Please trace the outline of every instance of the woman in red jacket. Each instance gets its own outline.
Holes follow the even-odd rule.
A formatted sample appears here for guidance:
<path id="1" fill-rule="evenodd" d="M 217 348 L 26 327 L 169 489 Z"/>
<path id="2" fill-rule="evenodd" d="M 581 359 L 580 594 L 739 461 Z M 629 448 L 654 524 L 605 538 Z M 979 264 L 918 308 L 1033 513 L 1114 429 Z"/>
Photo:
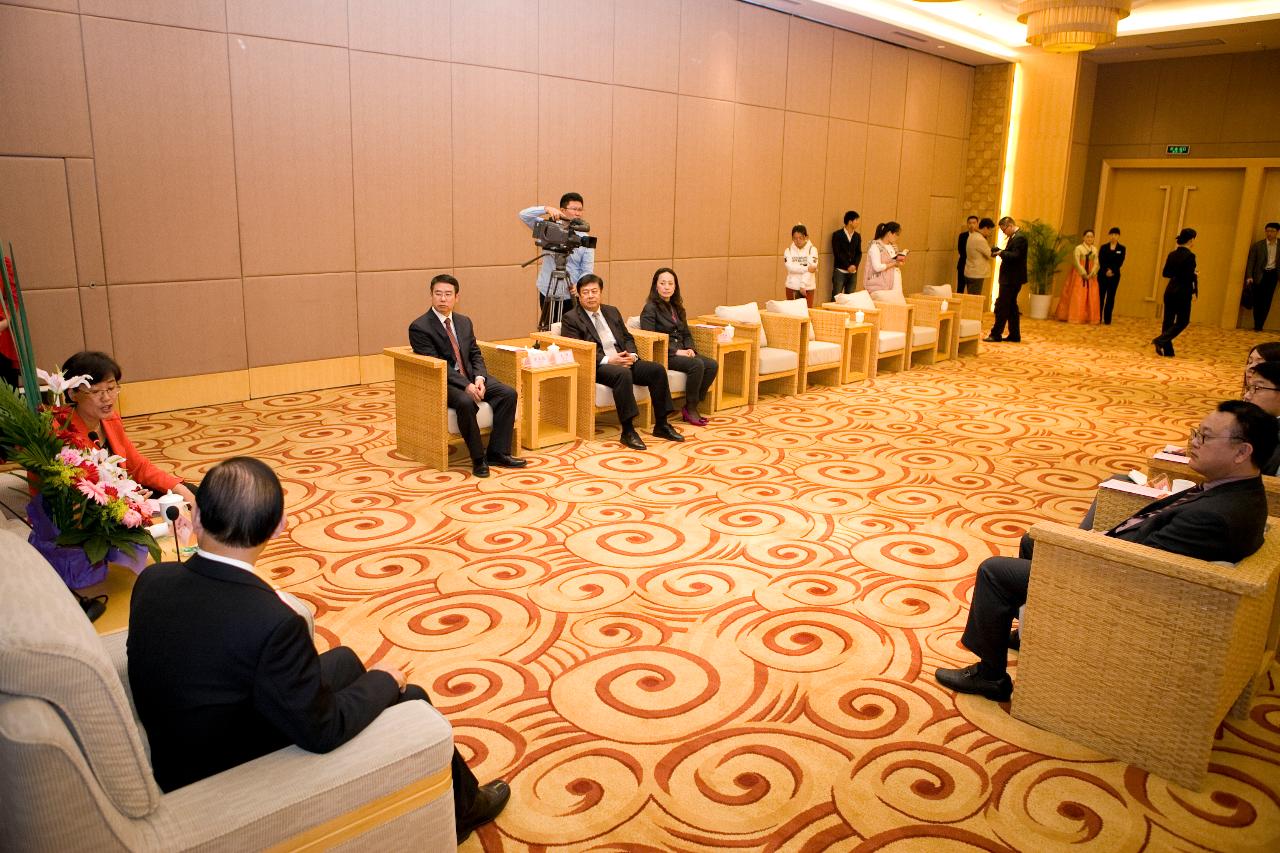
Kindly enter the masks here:
<path id="1" fill-rule="evenodd" d="M 195 498 L 191 488 L 178 477 L 159 468 L 138 451 L 126 435 L 120 415 L 116 409 L 121 371 L 117 362 L 104 352 L 82 351 L 70 357 L 63 365 L 62 372 L 68 379 L 83 375 L 89 376 L 90 387 L 73 389 L 66 393 L 73 411 L 67 426 L 86 441 L 124 458 L 126 470 L 132 479 L 158 496 L 170 490 L 180 495 L 189 504 L 194 506 Z"/>

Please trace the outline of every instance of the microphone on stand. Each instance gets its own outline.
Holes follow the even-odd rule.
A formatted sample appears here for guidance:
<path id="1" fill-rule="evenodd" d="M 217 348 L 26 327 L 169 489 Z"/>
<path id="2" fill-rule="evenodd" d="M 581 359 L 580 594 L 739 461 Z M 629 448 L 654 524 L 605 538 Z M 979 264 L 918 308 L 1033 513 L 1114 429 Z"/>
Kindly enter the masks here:
<path id="1" fill-rule="evenodd" d="M 175 549 L 175 553 L 180 564 L 184 563 L 181 546 L 180 546 L 176 524 L 180 514 L 179 509 L 175 506 L 170 506 L 166 507 L 165 515 L 169 522 L 173 536 Z"/>

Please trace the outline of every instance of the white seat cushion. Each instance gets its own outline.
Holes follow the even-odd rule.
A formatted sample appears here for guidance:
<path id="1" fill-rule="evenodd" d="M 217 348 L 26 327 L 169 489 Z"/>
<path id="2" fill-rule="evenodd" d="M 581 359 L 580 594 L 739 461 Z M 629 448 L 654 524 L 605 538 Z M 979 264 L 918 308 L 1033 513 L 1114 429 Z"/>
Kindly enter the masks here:
<path id="1" fill-rule="evenodd" d="M 595 386 L 596 391 L 595 398 L 595 403 L 597 407 L 607 407 L 615 405 L 614 396 L 612 390 L 609 386 L 597 383 Z M 640 401 L 649 399 L 649 392 L 647 387 L 643 386 L 634 386 L 634 395 L 636 400 Z"/>
<path id="2" fill-rule="evenodd" d="M 878 353 L 894 352 L 904 349 L 905 346 L 906 336 L 904 332 L 892 331 L 879 331 Z"/>
<path id="3" fill-rule="evenodd" d="M 548 330 L 550 334 L 557 335 L 561 335 L 561 330 L 562 324 L 559 322 L 551 323 Z"/>
<path id="4" fill-rule="evenodd" d="M 763 375 L 791 371 L 795 371 L 798 367 L 798 353 L 790 350 L 768 347 L 762 347 L 759 351 L 759 373 Z"/>
<path id="5" fill-rule="evenodd" d="M 836 303 L 842 305 L 847 305 L 859 310 L 876 310 L 875 302 L 867 291 L 857 291 L 852 293 L 845 293 L 837 294 L 835 298 Z"/>
<path id="6" fill-rule="evenodd" d="M 913 332 L 912 337 L 913 343 L 913 347 L 933 344 L 937 344 L 938 335 L 938 331 L 935 327 L 917 326 L 913 326 Z"/>
<path id="7" fill-rule="evenodd" d="M 493 415 L 492 410 L 489 404 L 483 402 L 478 406 L 477 417 L 477 424 L 482 429 L 492 428 Z M 448 432 L 452 435 L 459 435 L 456 411 L 452 408 L 448 408 Z"/>
<path id="8" fill-rule="evenodd" d="M 941 285 L 927 285 L 922 288 L 922 295 L 941 297 L 947 299 L 952 298 L 952 288 L 948 283 Z"/>
<path id="9" fill-rule="evenodd" d="M 626 327 L 630 329 L 637 330 L 641 329 L 640 321 L 640 317 L 637 315 L 626 318 L 625 323 Z"/>
<path id="10" fill-rule="evenodd" d="M 770 300 L 766 302 L 766 311 L 799 318 L 808 318 L 808 304 L 804 298 L 789 300 Z M 808 323 L 808 338 L 811 342 L 816 339 L 813 323 Z"/>
<path id="11" fill-rule="evenodd" d="M 875 302 L 879 302 L 889 304 L 906 304 L 905 297 L 900 287 L 896 286 L 888 290 L 875 291 L 870 294 L 870 298 Z"/>
<path id="12" fill-rule="evenodd" d="M 981 321 L 972 319 L 961 319 L 959 322 L 959 335 L 962 339 L 981 335 L 982 328 Z"/>
<path id="13" fill-rule="evenodd" d="M 682 393 L 686 390 L 687 382 L 687 376 L 685 373 L 668 369 L 669 390 L 673 394 Z"/>
<path id="14" fill-rule="evenodd" d="M 759 307 L 753 302 L 738 305 L 728 306 L 716 306 L 714 313 L 716 317 L 734 323 L 751 323 L 759 326 L 759 347 L 768 347 L 766 334 L 761 321 Z"/>
<path id="15" fill-rule="evenodd" d="M 808 345 L 808 363 L 810 367 L 829 364 L 838 364 L 841 358 L 842 350 L 841 345 L 825 341 L 811 341 Z"/>

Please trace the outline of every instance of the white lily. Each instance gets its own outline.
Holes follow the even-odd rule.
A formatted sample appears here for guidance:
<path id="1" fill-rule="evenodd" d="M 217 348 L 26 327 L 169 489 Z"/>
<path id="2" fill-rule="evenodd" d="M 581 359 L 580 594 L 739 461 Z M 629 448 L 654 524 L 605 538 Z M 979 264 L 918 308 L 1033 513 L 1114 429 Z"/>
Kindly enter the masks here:
<path id="1" fill-rule="evenodd" d="M 37 376 L 40 381 L 40 391 L 51 391 L 55 398 L 55 404 L 61 405 L 65 393 L 69 390 L 81 387 L 89 387 L 92 383 L 90 375 L 81 375 L 69 379 L 63 376 L 61 372 L 50 372 L 37 368 Z"/>

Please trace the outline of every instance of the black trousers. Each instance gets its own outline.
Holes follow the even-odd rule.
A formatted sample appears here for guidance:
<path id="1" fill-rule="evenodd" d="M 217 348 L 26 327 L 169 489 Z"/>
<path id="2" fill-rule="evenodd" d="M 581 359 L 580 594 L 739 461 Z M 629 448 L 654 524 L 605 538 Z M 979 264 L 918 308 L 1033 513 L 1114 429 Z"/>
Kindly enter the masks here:
<path id="1" fill-rule="evenodd" d="M 1102 318 L 1103 324 L 1111 324 L 1116 292 L 1120 279 L 1119 273 L 1109 276 L 1103 270 L 1097 277 Z"/>
<path id="2" fill-rule="evenodd" d="M 856 274 L 847 272 L 839 269 L 833 269 L 832 276 L 832 302 L 837 294 L 844 293 L 852 293 L 856 288 Z"/>
<path id="3" fill-rule="evenodd" d="M 718 372 L 718 364 L 715 360 L 701 355 L 690 356 L 668 355 L 668 368 L 686 374 L 685 407 L 692 411 L 697 411 L 697 406 L 704 399 Z"/>
<path id="4" fill-rule="evenodd" d="M 982 294 L 983 288 L 984 278 L 977 278 L 961 276 L 957 286 L 957 293 L 962 294 L 966 293 L 975 294 Z"/>
<path id="5" fill-rule="evenodd" d="M 1033 540 L 1025 533 L 1021 541 L 1018 557 L 989 557 L 980 564 L 962 642 L 971 651 L 981 659 L 984 677 L 997 677 L 1007 671 L 1008 651 L 1008 640 L 1013 620 L 1026 602 L 1030 573 Z"/>
<path id="6" fill-rule="evenodd" d="M 997 339 L 1003 339 L 1006 323 L 1008 328 L 1008 341 L 1020 341 L 1020 313 L 1017 301 L 1023 283 L 1010 284 L 1000 283 L 1000 288 L 995 305 L 995 320 L 990 336 Z"/>
<path id="7" fill-rule="evenodd" d="M 489 439 L 488 450 L 494 454 L 509 454 L 511 450 L 517 399 L 517 391 L 493 378 L 486 378 L 483 401 L 490 404 L 493 414 L 493 422 Z M 478 405 L 464 389 L 450 385 L 447 390 L 448 406 L 456 411 L 459 432 L 466 444 L 472 460 L 478 460 L 486 455 L 486 450 L 477 421 Z"/>
<path id="8" fill-rule="evenodd" d="M 1172 341 L 1189 325 L 1192 300 L 1192 292 L 1189 286 L 1170 283 L 1166 288 L 1163 299 L 1164 314 L 1161 334 L 1155 339 L 1156 343 L 1171 348 Z"/>
<path id="9" fill-rule="evenodd" d="M 655 362 L 638 359 L 629 368 L 611 364 L 598 364 L 596 370 L 596 382 L 611 387 L 619 420 L 625 424 L 634 419 L 639 412 L 634 393 L 634 385 L 646 386 L 649 390 L 656 423 L 665 423 L 672 406 L 666 370 Z"/>
<path id="10" fill-rule="evenodd" d="M 1262 330 L 1265 324 L 1277 286 L 1277 270 L 1273 269 L 1264 271 L 1261 279 L 1254 282 L 1252 287 L 1254 306 L 1253 310 L 1255 330 Z"/>
<path id="11" fill-rule="evenodd" d="M 367 671 L 356 654 L 348 647 L 340 646 L 318 655 L 322 682 L 332 690 L 340 690 L 349 685 Z M 451 769 L 454 798 L 455 816 L 459 819 L 468 812 L 476 796 L 479 787 L 478 780 L 455 747 L 453 754 Z M 432 704 L 425 691 L 420 686 L 409 684 L 402 693 L 399 702 L 421 700 Z"/>

